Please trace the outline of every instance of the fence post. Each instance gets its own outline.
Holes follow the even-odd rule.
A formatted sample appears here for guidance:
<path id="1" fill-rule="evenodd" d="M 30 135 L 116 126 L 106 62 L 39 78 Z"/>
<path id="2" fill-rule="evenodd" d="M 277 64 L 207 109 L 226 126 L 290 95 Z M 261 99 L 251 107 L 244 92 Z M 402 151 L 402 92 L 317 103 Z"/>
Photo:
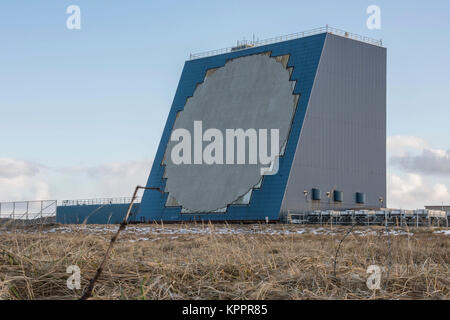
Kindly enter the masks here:
<path id="1" fill-rule="evenodd" d="M 416 229 L 418 229 L 419 222 L 417 221 L 419 221 L 418 218 L 418 209 L 416 212 Z"/>
<path id="2" fill-rule="evenodd" d="M 387 227 L 387 211 L 385 211 L 385 227 Z"/>

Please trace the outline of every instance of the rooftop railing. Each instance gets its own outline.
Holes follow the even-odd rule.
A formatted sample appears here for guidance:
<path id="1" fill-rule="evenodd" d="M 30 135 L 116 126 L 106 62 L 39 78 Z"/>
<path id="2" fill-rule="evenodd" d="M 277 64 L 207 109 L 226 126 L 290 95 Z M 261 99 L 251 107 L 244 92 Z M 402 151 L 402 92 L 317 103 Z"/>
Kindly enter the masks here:
<path id="1" fill-rule="evenodd" d="M 364 36 L 349 32 L 339 29 L 327 26 L 305 31 L 272 38 L 260 40 L 252 41 L 245 40 L 240 42 L 238 42 L 237 46 L 230 47 L 193 54 L 190 53 L 189 60 L 193 60 L 227 53 L 232 52 L 240 51 L 255 47 L 286 41 L 305 37 L 323 33 L 328 33 L 363 42 L 373 45 L 378 46 L 382 46 L 382 39 L 379 40 Z"/>
<path id="2" fill-rule="evenodd" d="M 66 200 L 62 200 L 60 204 L 62 206 L 69 206 L 90 205 L 97 205 L 118 204 L 128 204 L 132 201 L 132 197 L 117 197 L 115 198 L 104 198 L 86 199 Z M 134 203 L 140 203 L 141 201 L 141 197 L 137 197 L 134 201 Z"/>

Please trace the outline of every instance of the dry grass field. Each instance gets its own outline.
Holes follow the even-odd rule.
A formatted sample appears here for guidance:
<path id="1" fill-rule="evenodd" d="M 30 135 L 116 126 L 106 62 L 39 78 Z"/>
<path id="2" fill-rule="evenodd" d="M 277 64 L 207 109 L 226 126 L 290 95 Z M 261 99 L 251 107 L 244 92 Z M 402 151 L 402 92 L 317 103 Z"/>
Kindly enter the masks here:
<path id="1" fill-rule="evenodd" d="M 335 226 L 263 225 L 130 225 L 120 236 L 113 249 L 106 267 L 95 288 L 93 299 L 450 299 L 449 240 L 448 229 L 390 229 L 388 236 L 382 227 L 356 227 L 348 234 L 349 227 Z M 117 226 L 64 226 L 55 225 L 43 227 L 0 227 L 0 299 L 78 299 L 100 263 L 111 237 Z M 384 269 L 379 290 L 369 290 L 366 284 L 368 275 L 366 271 L 369 265 L 378 265 Z M 70 265 L 77 265 L 81 271 L 81 290 L 69 290 L 66 283 L 69 276 L 65 269 Z"/>

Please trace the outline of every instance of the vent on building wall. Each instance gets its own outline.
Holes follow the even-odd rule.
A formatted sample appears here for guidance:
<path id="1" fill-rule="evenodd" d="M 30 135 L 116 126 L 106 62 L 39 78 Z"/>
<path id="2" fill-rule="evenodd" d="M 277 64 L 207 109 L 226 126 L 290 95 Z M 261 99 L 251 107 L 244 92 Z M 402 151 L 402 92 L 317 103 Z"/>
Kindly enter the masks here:
<path id="1" fill-rule="evenodd" d="M 336 202 L 343 202 L 343 193 L 342 191 L 334 190 L 333 193 L 333 200 Z"/>
<path id="2" fill-rule="evenodd" d="M 356 203 L 360 204 L 364 204 L 366 201 L 366 197 L 364 193 L 357 192 L 356 195 Z"/>
<path id="3" fill-rule="evenodd" d="M 312 200 L 321 200 L 321 193 L 320 189 L 317 188 L 313 188 L 312 191 Z"/>

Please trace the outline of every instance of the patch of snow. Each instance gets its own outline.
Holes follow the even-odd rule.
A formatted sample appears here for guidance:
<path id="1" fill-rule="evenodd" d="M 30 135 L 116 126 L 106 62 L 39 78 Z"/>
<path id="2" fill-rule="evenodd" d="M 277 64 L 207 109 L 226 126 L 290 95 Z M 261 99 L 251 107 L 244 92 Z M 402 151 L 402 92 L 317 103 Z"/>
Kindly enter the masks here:
<path id="1" fill-rule="evenodd" d="M 434 231 L 433 233 L 437 234 L 450 235 L 450 229 L 445 229 L 447 230 L 442 230 Z"/>

